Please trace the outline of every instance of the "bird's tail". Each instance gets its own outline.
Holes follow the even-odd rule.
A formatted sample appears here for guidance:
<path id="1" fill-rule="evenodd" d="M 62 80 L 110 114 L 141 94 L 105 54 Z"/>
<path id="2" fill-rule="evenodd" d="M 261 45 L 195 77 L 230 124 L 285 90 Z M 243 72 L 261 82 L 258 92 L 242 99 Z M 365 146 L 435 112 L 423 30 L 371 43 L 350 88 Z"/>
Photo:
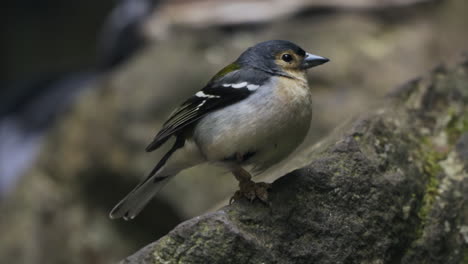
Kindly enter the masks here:
<path id="1" fill-rule="evenodd" d="M 123 218 L 126 220 L 131 220 L 147 205 L 152 198 L 168 181 L 171 178 L 177 174 L 179 170 L 172 169 L 169 173 L 165 168 L 166 163 L 176 150 L 184 146 L 184 140 L 180 138 L 177 138 L 173 146 L 163 157 L 155 167 L 143 181 L 139 184 L 123 199 L 112 209 L 109 215 L 111 219 Z"/>
<path id="2" fill-rule="evenodd" d="M 126 220 L 130 220 L 140 213 L 140 212 L 149 202 L 152 198 L 168 181 L 174 175 L 162 176 L 158 175 L 154 175 L 149 179 L 145 180 L 136 187 L 123 199 L 113 208 L 109 215 L 111 219 L 123 218 Z"/>

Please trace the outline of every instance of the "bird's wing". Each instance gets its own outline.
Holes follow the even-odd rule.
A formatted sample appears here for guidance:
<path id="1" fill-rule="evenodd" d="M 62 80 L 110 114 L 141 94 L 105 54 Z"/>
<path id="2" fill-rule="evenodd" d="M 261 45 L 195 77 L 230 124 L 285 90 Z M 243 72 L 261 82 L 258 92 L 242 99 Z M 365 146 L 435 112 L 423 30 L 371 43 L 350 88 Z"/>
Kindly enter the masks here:
<path id="1" fill-rule="evenodd" d="M 150 144 L 147 146 L 146 151 L 150 152 L 158 148 L 172 136 L 178 133 L 182 129 L 198 120 L 207 114 L 215 110 L 222 108 L 240 101 L 246 98 L 260 88 L 262 84 L 266 82 L 271 77 L 267 74 L 253 69 L 243 69 L 237 68 L 231 64 L 222 70 L 201 90 L 187 100 L 178 108 L 174 111 Z"/>

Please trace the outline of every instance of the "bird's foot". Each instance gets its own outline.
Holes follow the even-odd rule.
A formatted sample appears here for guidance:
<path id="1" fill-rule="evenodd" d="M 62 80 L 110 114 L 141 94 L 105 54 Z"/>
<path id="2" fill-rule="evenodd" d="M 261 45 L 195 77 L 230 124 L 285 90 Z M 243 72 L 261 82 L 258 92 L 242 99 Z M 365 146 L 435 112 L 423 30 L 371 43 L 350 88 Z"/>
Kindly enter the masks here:
<path id="1" fill-rule="evenodd" d="M 241 182 L 239 185 L 241 190 L 236 191 L 234 195 L 231 198 L 229 204 L 230 204 L 235 201 L 239 200 L 243 198 L 247 198 L 250 202 L 254 201 L 256 198 L 265 203 L 268 203 L 268 191 L 271 190 L 271 184 L 269 183 L 262 182 L 256 183 L 252 181 L 248 180 L 250 181 Z"/>

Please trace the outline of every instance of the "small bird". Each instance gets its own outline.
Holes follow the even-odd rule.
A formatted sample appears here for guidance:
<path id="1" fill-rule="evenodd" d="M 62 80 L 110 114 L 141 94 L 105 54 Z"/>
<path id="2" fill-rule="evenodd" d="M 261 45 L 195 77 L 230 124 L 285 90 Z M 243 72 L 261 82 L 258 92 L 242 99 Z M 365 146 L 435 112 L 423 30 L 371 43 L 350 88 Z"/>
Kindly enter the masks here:
<path id="1" fill-rule="evenodd" d="M 152 142 L 147 146 L 146 151 L 150 152 L 158 148 L 170 138 L 175 136 L 175 143 L 144 180 L 137 185 L 127 196 L 116 205 L 110 213 L 110 218 L 133 219 L 162 187 L 169 180 L 183 170 L 207 162 L 227 168 L 239 182 L 240 190 L 235 193 L 232 199 L 237 200 L 244 197 L 252 201 L 256 198 L 267 202 L 270 185 L 266 183 L 256 183 L 251 180 L 251 174 L 258 174 L 287 157 L 304 139 L 309 129 L 312 112 L 312 96 L 306 77 L 306 70 L 330 61 L 329 59 L 308 53 L 294 43 L 283 40 L 269 40 L 249 48 L 240 55 L 238 59 L 221 70 L 208 82 L 206 86 L 191 97 L 172 113 Z"/>

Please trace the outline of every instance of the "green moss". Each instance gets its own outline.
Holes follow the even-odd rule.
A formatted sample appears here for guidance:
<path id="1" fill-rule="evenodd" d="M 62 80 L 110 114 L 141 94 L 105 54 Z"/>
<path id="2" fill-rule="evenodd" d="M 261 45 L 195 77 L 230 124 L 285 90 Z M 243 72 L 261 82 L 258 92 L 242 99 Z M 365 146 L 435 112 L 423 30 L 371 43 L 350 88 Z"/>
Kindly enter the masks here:
<path id="1" fill-rule="evenodd" d="M 438 191 L 439 181 L 432 175 L 430 175 L 430 177 L 427 182 L 425 192 L 422 200 L 422 204 L 418 212 L 418 216 L 421 220 L 422 222 L 422 227 L 424 227 L 426 219 L 437 196 L 438 195 Z"/>
<path id="2" fill-rule="evenodd" d="M 446 152 L 440 152 L 436 151 L 430 138 L 424 137 L 421 141 L 422 144 L 419 150 L 418 156 L 423 163 L 422 168 L 425 174 L 434 176 L 441 172 L 442 168 L 439 162 L 445 159 L 447 154 Z"/>
<path id="3" fill-rule="evenodd" d="M 462 133 L 468 132 L 468 110 L 463 113 L 457 113 L 456 109 L 450 108 L 449 111 L 450 120 L 448 124 L 447 123 L 446 131 L 448 135 L 449 142 L 451 145 L 455 144 L 457 139 L 459 138 Z"/>
<path id="4" fill-rule="evenodd" d="M 154 259 L 154 263 L 164 263 L 166 259 L 170 259 L 174 257 L 175 251 L 174 249 L 176 249 L 178 244 L 180 244 L 180 241 L 175 240 L 173 237 L 169 236 L 165 236 L 158 241 L 158 243 L 154 249 L 152 255 Z"/>
<path id="5" fill-rule="evenodd" d="M 426 219 L 433 205 L 438 194 L 439 180 L 437 179 L 437 175 L 442 172 L 443 169 L 439 163 L 441 160 L 445 159 L 446 153 L 437 152 L 429 138 L 422 138 L 422 145 L 419 151 L 418 155 L 422 162 L 422 171 L 427 177 L 425 189 L 423 196 L 421 205 L 417 214 L 421 222 L 419 226 L 416 231 L 416 236 L 420 237 L 426 224 Z"/>
<path id="6" fill-rule="evenodd" d="M 359 141 L 361 140 L 362 134 L 356 134 L 358 133 L 354 134 L 353 135 L 354 140 Z"/>
<path id="7" fill-rule="evenodd" d="M 416 229 L 416 238 L 422 237 L 424 228 L 427 224 L 428 215 L 429 215 L 439 193 L 439 184 L 438 175 L 443 172 L 443 168 L 439 163 L 447 158 L 449 151 L 456 142 L 461 134 L 468 131 L 468 111 L 464 114 L 451 107 L 449 111 L 450 120 L 445 129 L 448 136 L 448 149 L 444 151 L 438 150 L 434 145 L 432 141 L 432 137 L 425 137 L 420 140 L 420 146 L 416 154 L 417 160 L 421 161 L 421 171 L 426 177 L 426 183 L 421 203 L 417 215 L 420 220 L 420 224 Z M 466 260 L 463 263 L 468 264 Z"/>
<path id="8" fill-rule="evenodd" d="M 442 166 L 438 163 L 445 158 L 445 154 L 432 150 L 430 151 L 426 151 L 423 155 L 423 169 L 425 173 L 429 176 L 429 181 L 430 183 L 432 178 L 433 178 L 442 171 Z"/>

